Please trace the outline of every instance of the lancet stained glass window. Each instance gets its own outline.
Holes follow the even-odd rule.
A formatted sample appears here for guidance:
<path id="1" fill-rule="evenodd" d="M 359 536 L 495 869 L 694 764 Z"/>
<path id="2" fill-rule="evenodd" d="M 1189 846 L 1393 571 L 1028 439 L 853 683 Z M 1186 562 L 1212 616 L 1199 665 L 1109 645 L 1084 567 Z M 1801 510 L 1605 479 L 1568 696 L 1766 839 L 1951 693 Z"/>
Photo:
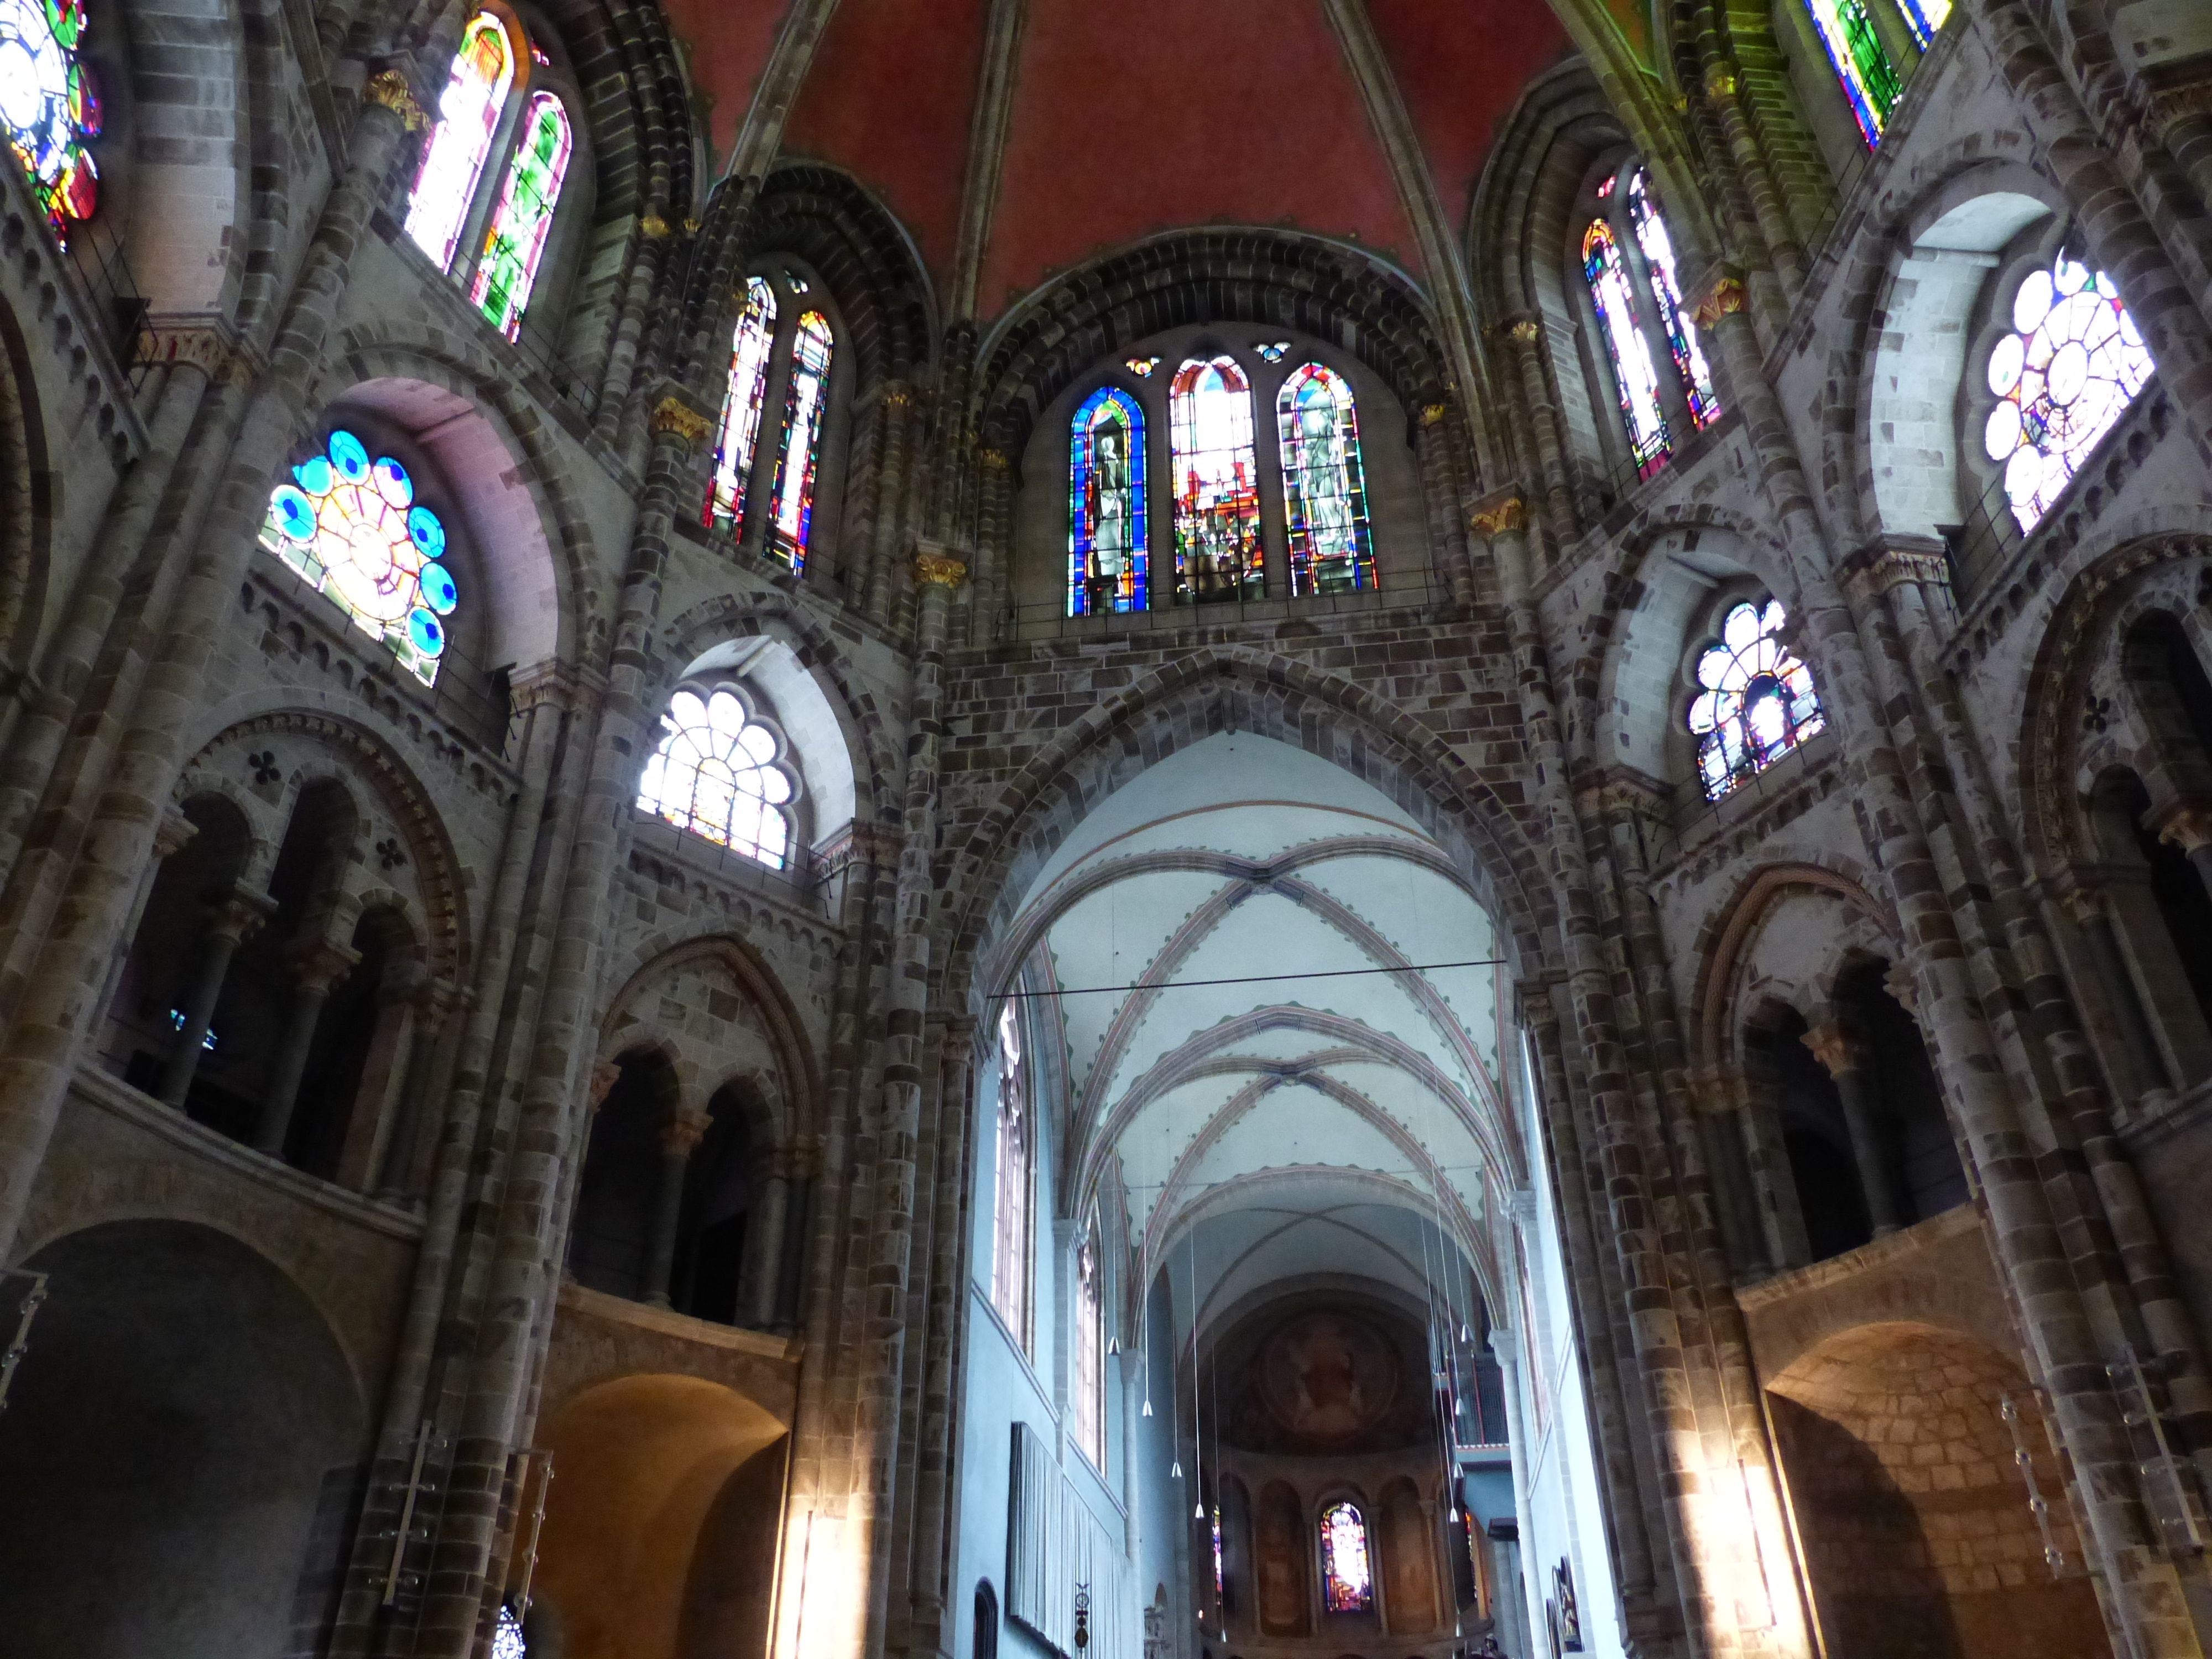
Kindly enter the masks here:
<path id="1" fill-rule="evenodd" d="M 510 339 L 517 337 L 536 279 L 571 155 L 572 137 L 568 118 L 559 100 L 550 93 L 533 94 L 524 108 L 522 140 L 508 166 L 471 290 L 471 300 Z"/>
<path id="2" fill-rule="evenodd" d="M 1889 114 L 1901 94 L 1900 80 L 1863 0 L 1805 0 L 1818 33 L 1869 149 L 1878 144 Z"/>
<path id="3" fill-rule="evenodd" d="M 1221 1505 L 1218 1502 L 1211 1508 L 1210 1517 L 1214 1585 L 1217 1606 L 1225 1601 L 1225 1583 L 1222 1514 Z"/>
<path id="4" fill-rule="evenodd" d="M 1593 219 L 1586 231 L 1583 251 L 1585 275 L 1611 361 L 1622 416 L 1639 477 L 1650 477 L 1664 465 L 1671 452 L 1671 440 L 1659 400 L 1657 377 L 1648 343 L 1639 323 L 1633 291 L 1625 260 L 1609 224 L 1602 217 Z"/>
<path id="5" fill-rule="evenodd" d="M 1347 1502 L 1340 1502 L 1324 1510 L 1321 1517 L 1321 1553 L 1325 1607 L 1331 1613 L 1356 1613 L 1370 1609 L 1373 1595 L 1366 1528 L 1358 1508 Z"/>
<path id="6" fill-rule="evenodd" d="M 2032 529 L 2052 507 L 2084 459 L 2120 417 L 2154 371 L 2154 361 L 2110 277 L 2062 254 L 2049 270 L 2033 272 L 2014 294 L 2011 331 L 1999 340 L 1990 358 L 1986 381 L 1997 399 L 1984 428 L 1985 453 L 2003 467 L 2003 483 L 2015 519 L 2023 531 Z"/>
<path id="7" fill-rule="evenodd" d="M 730 368 L 704 521 L 711 526 L 726 525 L 733 535 L 741 534 L 758 434 L 778 313 L 775 294 L 768 281 L 756 275 L 747 281 L 747 298 L 733 336 Z"/>
<path id="8" fill-rule="evenodd" d="M 704 694 L 687 688 L 676 693 L 662 721 L 664 737 L 644 770 L 637 804 L 672 824 L 777 869 L 785 867 L 791 838 L 787 808 L 795 795 L 793 780 L 778 762 L 776 738 L 764 726 L 749 718 L 742 700 L 726 688 Z"/>
<path id="9" fill-rule="evenodd" d="M 450 270 L 514 78 L 513 47 L 504 25 L 488 10 L 477 14 L 466 26 L 440 101 L 438 118 L 415 181 L 405 228 L 411 238 L 443 269 Z"/>
<path id="10" fill-rule="evenodd" d="M 1135 400 L 1121 389 L 1108 386 L 1097 391 L 1078 408 L 1071 428 L 1070 616 L 1145 610 L 1148 603 L 1148 538 L 1146 437 L 1143 412 Z"/>
<path id="11" fill-rule="evenodd" d="M 1027 1079 L 1016 1005 L 1010 1000 L 1002 1008 L 1000 1024 L 1000 1087 L 995 1160 L 992 1302 L 996 1310 L 1024 1352 L 1030 1352 L 1033 1162 Z"/>
<path id="12" fill-rule="evenodd" d="M 1079 1443 L 1096 1469 L 1105 1471 L 1105 1384 L 1103 1358 L 1103 1267 L 1095 1232 L 1079 1247 L 1077 1263 L 1078 1383 L 1077 1422 Z"/>
<path id="13" fill-rule="evenodd" d="M 359 629 L 380 641 L 407 670 L 427 684 L 434 683 L 447 643 L 445 619 L 459 606 L 459 589 L 443 562 L 447 536 L 439 515 L 415 500 L 414 483 L 404 465 L 389 455 L 374 458 L 355 433 L 340 428 L 331 432 L 324 448 L 292 468 L 292 480 L 274 489 L 261 539 L 304 580 L 341 605 Z"/>
<path id="14" fill-rule="evenodd" d="M 1646 170 L 1638 167 L 1629 178 L 1627 195 L 1633 232 L 1649 268 L 1655 302 L 1695 426 L 1701 430 L 1722 412 L 1695 326 L 1683 313 L 1670 238 L 1662 216 L 1650 196 Z"/>
<path id="15" fill-rule="evenodd" d="M 1201 603 L 1261 597 L 1265 590 L 1256 477 L 1257 465 L 1249 381 L 1232 357 L 1184 362 L 1172 380 L 1170 407 L 1174 469 L 1176 599 Z"/>
<path id="16" fill-rule="evenodd" d="M 499 1611 L 493 1635 L 490 1650 L 491 1659 L 527 1659 L 529 1649 L 522 1621 L 511 1606 L 502 1605 Z"/>
<path id="17" fill-rule="evenodd" d="M 102 131 L 102 106 L 94 73 L 79 56 L 88 17 L 81 0 L 0 0 L 0 119 L 56 234 L 65 243 L 71 225 L 90 219 L 99 201 L 98 170 L 88 146 Z"/>
<path id="18" fill-rule="evenodd" d="M 1297 368 L 1285 381 L 1278 400 L 1279 431 L 1287 526 L 1291 592 L 1294 595 L 1346 592 L 1376 586 L 1356 409 L 1351 387 L 1345 378 L 1316 362 Z"/>
<path id="19" fill-rule="evenodd" d="M 1718 801 L 1823 728 L 1824 716 L 1808 667 L 1786 651 L 1777 637 L 1787 622 L 1782 604 L 1769 599 L 1762 607 L 1745 601 L 1731 607 L 1723 619 L 1719 637 L 1706 647 L 1695 665 L 1698 690 L 1689 706 L 1686 727 L 1698 739 L 1700 781 L 1708 800 Z"/>
<path id="20" fill-rule="evenodd" d="M 803 571 L 811 532 L 822 432 L 826 415 L 830 371 L 835 348 L 830 323 L 820 311 L 807 311 L 799 319 L 792 354 L 775 496 L 774 543 L 775 553 L 796 571 Z"/>
<path id="21" fill-rule="evenodd" d="M 1942 29 L 1952 10 L 1952 0 L 1900 0 L 1900 8 L 1921 49 L 1924 52 L 1932 46 L 1936 34 Z"/>

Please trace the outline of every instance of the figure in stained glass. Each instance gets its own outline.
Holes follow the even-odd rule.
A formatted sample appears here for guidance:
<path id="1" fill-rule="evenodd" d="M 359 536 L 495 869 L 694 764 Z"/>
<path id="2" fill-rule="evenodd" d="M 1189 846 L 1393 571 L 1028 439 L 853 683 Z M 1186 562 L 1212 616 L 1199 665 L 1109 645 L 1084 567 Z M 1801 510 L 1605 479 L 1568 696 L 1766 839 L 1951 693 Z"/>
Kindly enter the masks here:
<path id="1" fill-rule="evenodd" d="M 88 146 L 102 131 L 103 114 L 95 75 L 80 55 L 87 19 L 82 0 L 0 0 L 0 118 L 56 236 L 65 244 L 71 227 L 91 218 L 99 203 L 98 171 Z"/>
<path id="2" fill-rule="evenodd" d="M 1324 1604 L 1331 1613 L 1364 1612 L 1372 1607 L 1373 1594 L 1366 1528 L 1358 1508 L 1347 1502 L 1340 1502 L 1322 1510 L 1320 1528 Z"/>
<path id="3" fill-rule="evenodd" d="M 510 161 L 471 289 L 471 300 L 510 339 L 517 337 L 534 285 L 570 158 L 572 138 L 568 118 L 559 100 L 549 93 L 532 94 L 525 108 L 522 140 Z"/>
<path id="4" fill-rule="evenodd" d="M 1726 612 L 1718 638 L 1707 645 L 1694 669 L 1699 689 L 1687 709 L 1686 727 L 1697 739 L 1700 781 L 1708 800 L 1720 800 L 1823 728 L 1824 716 L 1809 668 L 1784 648 L 1778 637 L 1786 624 L 1786 612 L 1779 601 L 1770 599 L 1762 606 L 1740 602 Z"/>
<path id="5" fill-rule="evenodd" d="M 773 551 L 796 572 L 803 571 L 811 530 L 820 447 L 826 416 L 830 373 L 835 343 L 829 322 L 820 311 L 807 311 L 799 319 L 792 354 L 775 496 Z"/>
<path id="6" fill-rule="evenodd" d="M 1144 417 L 1135 400 L 1119 388 L 1102 387 L 1083 403 L 1073 420 L 1071 434 L 1071 518 L 1069 615 L 1145 610 L 1147 606 L 1148 544 Z"/>
<path id="7" fill-rule="evenodd" d="M 491 12 L 478 12 L 466 26 L 440 101 L 438 120 L 425 149 L 410 197 L 405 228 L 410 238 L 443 269 L 449 270 L 514 78 L 513 48 L 506 27 Z"/>
<path id="8" fill-rule="evenodd" d="M 2094 447 L 2118 421 L 2154 372 L 2154 361 L 2111 278 L 2062 253 L 2049 270 L 2032 272 L 2014 296 L 2012 331 L 1999 339 L 1990 358 L 1986 381 L 1997 399 L 1984 425 L 1984 453 L 2003 468 L 2003 482 L 2014 518 L 2024 532 L 2039 524 Z"/>
<path id="9" fill-rule="evenodd" d="M 1291 591 L 1293 595 L 1347 592 L 1376 586 L 1355 404 L 1349 384 L 1341 375 L 1317 362 L 1308 362 L 1291 373 L 1278 399 L 1279 430 L 1287 524 Z"/>
<path id="10" fill-rule="evenodd" d="M 1887 118 L 1902 92 L 1899 78 L 1863 0 L 1805 0 L 1816 30 L 1869 149 L 1878 144 Z"/>
<path id="11" fill-rule="evenodd" d="M 766 727 L 748 717 L 744 704 L 733 692 L 723 688 L 707 695 L 688 689 L 677 692 L 662 720 L 664 737 L 645 769 L 637 799 L 639 806 L 686 830 L 779 870 L 786 866 L 791 828 L 786 809 L 796 794 L 792 778 L 778 762 L 776 739 Z"/>
<path id="12" fill-rule="evenodd" d="M 1174 469 L 1177 601 L 1201 603 L 1261 597 L 1265 591 L 1256 477 L 1257 465 L 1249 381 L 1234 359 L 1224 356 L 1208 360 L 1188 360 L 1177 370 L 1170 387 L 1170 422 Z"/>
<path id="13" fill-rule="evenodd" d="M 337 602 L 362 630 L 380 641 L 406 669 L 426 684 L 434 684 L 447 643 L 445 621 L 459 606 L 459 588 L 443 562 L 447 535 L 438 514 L 416 501 L 413 481 L 402 464 L 389 455 L 374 459 L 356 434 L 341 428 L 331 432 L 325 447 L 291 469 L 292 481 L 275 489 L 260 539 L 309 584 Z"/>
<path id="14" fill-rule="evenodd" d="M 778 313 L 776 296 L 768 280 L 756 275 L 748 280 L 745 303 L 734 332 L 728 380 L 719 429 L 714 471 L 702 520 L 711 527 L 726 526 L 733 536 L 742 533 L 754 456 L 760 430 L 768 373 Z"/>
<path id="15" fill-rule="evenodd" d="M 1646 171 L 1638 167 L 1630 177 L 1627 191 L 1633 234 L 1647 264 L 1656 306 L 1695 427 L 1702 430 L 1722 412 L 1695 325 L 1685 315 L 1676 280 L 1674 252 L 1664 220 L 1650 195 Z"/>
<path id="16" fill-rule="evenodd" d="M 1640 322 L 1626 265 L 1609 224 L 1602 216 L 1592 220 L 1586 232 L 1583 249 L 1585 275 L 1613 368 L 1622 417 L 1639 477 L 1650 477 L 1664 465 L 1671 453 L 1671 439 L 1660 403 L 1656 368 Z"/>

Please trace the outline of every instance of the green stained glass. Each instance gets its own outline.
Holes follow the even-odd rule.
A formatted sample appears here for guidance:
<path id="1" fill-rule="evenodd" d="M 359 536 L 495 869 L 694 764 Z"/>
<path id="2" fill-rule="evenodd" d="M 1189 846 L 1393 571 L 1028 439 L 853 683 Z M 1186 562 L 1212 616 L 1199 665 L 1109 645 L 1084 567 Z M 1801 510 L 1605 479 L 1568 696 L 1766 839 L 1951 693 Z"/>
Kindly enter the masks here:
<path id="1" fill-rule="evenodd" d="M 510 164 L 472 287 L 471 298 L 485 316 L 512 338 L 517 336 L 540 265 L 572 151 L 571 127 L 559 99 L 548 93 L 533 94 L 525 109 L 522 139 Z"/>

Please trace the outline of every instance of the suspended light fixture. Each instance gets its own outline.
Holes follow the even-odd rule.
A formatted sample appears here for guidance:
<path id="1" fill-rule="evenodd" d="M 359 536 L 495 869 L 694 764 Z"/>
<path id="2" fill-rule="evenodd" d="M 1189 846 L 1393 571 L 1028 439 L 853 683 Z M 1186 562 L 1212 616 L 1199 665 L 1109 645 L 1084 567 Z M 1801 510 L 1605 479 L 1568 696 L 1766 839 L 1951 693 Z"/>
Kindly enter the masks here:
<path id="1" fill-rule="evenodd" d="M 1183 1478 L 1183 1472 L 1178 1457 L 1174 1462 L 1171 1468 L 1171 1478 L 1180 1480 Z"/>
<path id="2" fill-rule="evenodd" d="M 1154 1415 L 1152 1404 L 1147 1395 L 1143 1403 L 1141 1415 L 1146 1418 L 1151 1418 Z"/>
<path id="3" fill-rule="evenodd" d="M 1118 1337 L 1110 1337 L 1108 1351 L 1108 1357 L 1118 1356 L 1120 1350 Z"/>
<path id="4" fill-rule="evenodd" d="M 1194 1505 L 1194 1518 L 1201 1520 L 1205 1519 L 1202 1504 Z"/>

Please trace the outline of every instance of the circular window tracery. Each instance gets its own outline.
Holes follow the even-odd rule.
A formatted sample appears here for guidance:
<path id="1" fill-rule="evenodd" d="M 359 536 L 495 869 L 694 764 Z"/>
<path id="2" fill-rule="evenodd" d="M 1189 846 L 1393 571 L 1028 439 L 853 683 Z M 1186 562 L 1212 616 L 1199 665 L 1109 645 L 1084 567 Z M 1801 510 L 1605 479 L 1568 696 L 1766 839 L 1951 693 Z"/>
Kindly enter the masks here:
<path id="1" fill-rule="evenodd" d="M 689 687 L 676 693 L 663 720 L 664 737 L 644 770 L 637 805 L 676 826 L 778 869 L 786 868 L 792 832 L 787 807 L 796 795 L 793 781 L 778 760 L 776 738 L 767 726 L 750 715 L 739 696 L 726 687 L 707 693 Z"/>
<path id="2" fill-rule="evenodd" d="M 1698 741 L 1698 758 L 1700 778 L 1707 799 L 1717 802 L 1823 728 L 1825 719 L 1809 668 L 1784 648 L 1778 636 L 1788 621 L 1780 602 L 1769 599 L 1762 607 L 1744 601 L 1731 607 L 1723 619 L 1719 637 L 1703 649 L 1695 665 L 1698 690 L 1689 706 L 1686 724 Z"/>
<path id="3" fill-rule="evenodd" d="M 65 243 L 71 225 L 90 219 L 99 200 L 98 173 L 88 146 L 102 131 L 102 108 L 95 76 L 79 55 L 87 19 L 81 0 L 0 0 L 0 117 L 54 230 Z"/>

